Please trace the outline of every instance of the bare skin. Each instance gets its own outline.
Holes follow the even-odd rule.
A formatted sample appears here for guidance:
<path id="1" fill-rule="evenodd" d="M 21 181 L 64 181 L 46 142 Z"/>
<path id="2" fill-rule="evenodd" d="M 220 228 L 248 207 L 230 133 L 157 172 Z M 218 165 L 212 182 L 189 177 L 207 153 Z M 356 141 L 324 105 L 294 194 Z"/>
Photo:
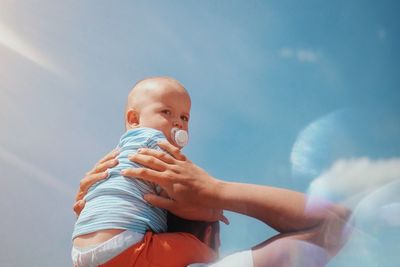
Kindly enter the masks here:
<path id="1" fill-rule="evenodd" d="M 115 166 L 118 164 L 118 160 L 114 158 L 118 155 L 118 150 L 114 150 L 109 153 L 94 166 L 92 170 L 87 173 L 85 177 L 80 183 L 80 189 L 77 194 L 75 199 L 76 201 L 73 207 L 75 213 L 79 215 L 85 205 L 85 203 L 83 199 L 91 185 L 108 177 L 107 169 Z M 83 247 L 92 246 L 103 242 L 110 239 L 123 231 L 116 229 L 108 229 L 110 230 L 99 231 L 92 233 L 80 236 L 74 239 L 74 245 L 78 247 Z"/>
<path id="2" fill-rule="evenodd" d="M 172 128 L 177 128 L 188 131 L 188 126 L 190 114 L 191 102 L 189 95 L 182 85 L 177 81 L 168 77 L 156 77 L 146 79 L 135 85 L 128 97 L 125 115 L 125 124 L 127 130 L 142 127 L 146 127 L 156 129 L 163 132 L 169 142 L 174 143 L 171 133 Z M 78 236 L 73 241 L 74 246 L 79 247 L 86 247 L 100 244 L 106 241 L 124 231 L 120 229 L 106 229 Z M 86 193 L 89 187 L 88 185 L 84 192 Z"/>
<path id="3" fill-rule="evenodd" d="M 129 94 L 125 113 L 125 124 L 127 130 L 139 127 L 145 127 L 157 129 L 163 132 L 169 142 L 176 145 L 170 134 L 173 127 L 188 131 L 189 129 L 189 124 L 191 104 L 191 100 L 187 92 L 179 82 L 169 77 L 157 77 L 147 79 L 140 82 L 133 88 Z"/>
<path id="4" fill-rule="evenodd" d="M 92 185 L 99 181 L 103 180 L 108 177 L 108 169 L 114 167 L 119 163 L 116 157 L 120 152 L 117 150 L 112 150 L 95 164 L 95 165 L 90 171 L 86 173 L 84 178 L 80 182 L 80 186 L 75 198 L 75 202 L 73 206 L 74 212 L 78 217 L 85 205 L 85 201 L 83 199 L 91 185 Z"/>
<path id="5" fill-rule="evenodd" d="M 131 160 L 150 168 L 128 169 L 122 172 L 126 176 L 138 177 L 158 184 L 166 191 L 171 198 L 165 198 L 154 195 L 146 195 L 145 199 L 154 205 L 168 210 L 183 218 L 190 218 L 189 207 L 195 208 L 201 206 L 214 209 L 224 209 L 250 216 L 260 220 L 282 233 L 265 241 L 252 249 L 255 266 L 293 266 L 291 260 L 290 253 L 298 251 L 294 260 L 304 262 L 305 266 L 324 266 L 340 249 L 344 245 L 345 239 L 343 234 L 350 212 L 343 207 L 320 199 L 317 203 L 313 203 L 315 208 L 306 212 L 307 199 L 305 195 L 301 193 L 285 189 L 249 184 L 227 182 L 214 178 L 186 158 L 179 150 L 167 143 L 160 144 L 160 146 L 171 154 L 148 149 L 141 150 L 139 154 L 131 156 Z M 318 252 L 318 257 L 310 257 Z"/>
<path id="6" fill-rule="evenodd" d="M 194 218 L 195 211 L 201 207 L 205 209 L 225 209 L 251 216 L 262 221 L 278 230 L 281 233 L 252 248 L 254 266 L 325 266 L 330 259 L 339 251 L 346 241 L 346 237 L 343 233 L 349 217 L 349 211 L 340 206 L 326 202 L 311 212 L 305 212 L 306 198 L 303 194 L 289 190 L 257 185 L 224 182 L 210 176 L 203 170 L 191 162 L 175 146 L 165 143 L 159 145 L 171 154 L 145 149 L 130 159 L 153 169 L 129 169 L 123 175 L 138 177 L 158 183 L 171 195 L 173 199 L 163 198 L 153 195 L 145 196 L 146 200 L 154 205 L 168 210 L 181 217 L 189 219 L 215 220 L 215 216 L 208 212 L 202 214 L 203 218 Z M 98 168 L 91 171 L 81 182 L 81 192 L 89 185 L 101 179 L 101 172 L 106 170 Z M 84 203 L 77 197 L 77 203 L 74 208 L 77 213 Z M 112 164 L 112 157 L 108 157 L 107 164 Z"/>

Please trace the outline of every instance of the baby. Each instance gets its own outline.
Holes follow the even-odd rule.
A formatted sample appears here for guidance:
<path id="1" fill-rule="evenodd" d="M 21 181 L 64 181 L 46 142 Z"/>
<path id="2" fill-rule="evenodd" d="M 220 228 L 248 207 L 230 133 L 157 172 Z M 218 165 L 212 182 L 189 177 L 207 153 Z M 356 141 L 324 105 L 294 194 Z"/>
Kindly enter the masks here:
<path id="1" fill-rule="evenodd" d="M 139 166 L 129 160 L 128 157 L 142 147 L 158 149 L 157 142 L 166 139 L 172 144 L 180 148 L 187 144 L 187 135 L 191 104 L 190 98 L 184 87 L 176 80 L 166 77 L 157 77 L 143 80 L 137 83 L 129 95 L 125 115 L 126 133 L 122 136 L 118 145 L 120 152 L 118 159 L 120 164 L 109 170 L 109 178 L 92 186 L 85 198 L 86 204 L 76 222 L 72 238 L 73 238 L 72 258 L 75 267 L 88 266 L 97 266 L 106 262 L 134 244 L 141 241 L 146 231 L 163 232 L 167 230 L 166 217 L 166 211 L 149 205 L 143 198 L 143 194 L 154 193 L 160 193 L 158 187 L 151 183 L 136 179 L 129 179 L 120 175 L 120 170 Z"/>

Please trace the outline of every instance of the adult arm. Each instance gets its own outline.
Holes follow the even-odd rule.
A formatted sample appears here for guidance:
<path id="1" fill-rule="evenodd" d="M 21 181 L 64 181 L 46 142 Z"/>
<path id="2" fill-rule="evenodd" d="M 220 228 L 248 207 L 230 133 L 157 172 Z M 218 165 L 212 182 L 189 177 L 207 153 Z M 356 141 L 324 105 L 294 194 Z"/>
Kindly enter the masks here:
<path id="1" fill-rule="evenodd" d="M 90 171 L 86 173 L 84 178 L 82 178 L 80 182 L 78 191 L 75 198 L 75 202 L 73 206 L 74 213 L 78 217 L 83 209 L 86 203 L 84 197 L 87 193 L 89 188 L 94 184 L 108 177 L 108 169 L 113 167 L 118 164 L 118 159 L 116 158 L 120 152 L 117 150 L 112 150 L 95 164 L 95 165 Z M 218 220 L 224 222 L 225 224 L 229 224 L 229 220 L 225 217 L 222 210 L 203 207 L 203 206 L 194 207 L 190 205 L 178 205 L 182 202 L 178 202 L 180 203 L 175 203 L 175 209 L 179 209 L 180 213 L 184 214 L 183 218 L 194 220 L 201 220 L 213 222 Z"/>
<path id="2" fill-rule="evenodd" d="M 350 213 L 345 208 L 326 201 L 320 200 L 310 203 L 304 194 L 286 189 L 257 185 L 222 181 L 210 175 L 187 159 L 179 150 L 166 142 L 159 145 L 171 154 L 147 149 L 143 149 L 137 154 L 129 158 L 149 168 L 128 169 L 123 171 L 123 175 L 141 178 L 158 184 L 167 192 L 171 199 L 153 195 L 144 196 L 153 205 L 167 209 L 181 217 L 187 217 L 180 207 L 185 205 L 196 207 L 202 206 L 214 209 L 224 209 L 250 216 L 259 219 L 282 233 L 274 239 L 267 240 L 257 248 L 261 248 L 275 241 L 290 240 L 306 241 L 325 249 L 329 255 L 334 255 L 343 245 L 342 233 Z"/>
<path id="3" fill-rule="evenodd" d="M 317 226 L 333 214 L 345 218 L 348 214 L 347 210 L 342 207 L 321 199 L 313 203 L 308 202 L 306 196 L 302 193 L 280 188 L 251 184 L 228 182 L 217 179 L 209 174 L 186 158 L 179 150 L 167 143 L 159 144 L 175 158 L 163 152 L 147 149 L 141 149 L 139 153 L 130 157 L 134 161 L 150 168 L 126 169 L 122 175 L 141 178 L 158 184 L 166 190 L 171 199 L 150 195 L 144 197 L 153 204 L 165 206 L 168 210 L 184 202 L 195 205 L 227 210 L 247 215 L 258 219 L 266 223 L 281 233 L 304 230 Z"/>

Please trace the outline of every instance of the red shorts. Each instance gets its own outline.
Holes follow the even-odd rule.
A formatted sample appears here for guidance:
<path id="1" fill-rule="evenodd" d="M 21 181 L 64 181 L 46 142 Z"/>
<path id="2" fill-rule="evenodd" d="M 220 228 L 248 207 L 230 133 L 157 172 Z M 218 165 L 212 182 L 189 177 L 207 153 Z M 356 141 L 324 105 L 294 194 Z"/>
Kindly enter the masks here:
<path id="1" fill-rule="evenodd" d="M 193 235 L 188 233 L 165 233 L 155 234 L 151 232 L 147 232 L 142 241 L 132 246 L 111 260 L 104 264 L 100 265 L 100 267 L 175 267 L 187 267 L 187 265 L 194 263 L 209 263 L 214 261 L 217 257 L 216 253 Z"/>

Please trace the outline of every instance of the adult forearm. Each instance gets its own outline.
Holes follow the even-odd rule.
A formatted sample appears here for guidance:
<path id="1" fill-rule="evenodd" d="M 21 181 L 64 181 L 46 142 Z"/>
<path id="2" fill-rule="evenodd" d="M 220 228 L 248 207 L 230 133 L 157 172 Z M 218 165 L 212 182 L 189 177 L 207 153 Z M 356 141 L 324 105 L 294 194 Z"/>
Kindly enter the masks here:
<path id="1" fill-rule="evenodd" d="M 307 199 L 304 194 L 290 190 L 260 185 L 226 182 L 215 179 L 215 185 L 213 191 L 206 202 L 210 207 L 228 210 L 250 216 L 260 220 L 282 233 L 309 229 L 315 227 L 325 221 L 335 209 L 333 204 L 322 201 L 317 205 L 313 205 L 313 208 L 307 209 Z"/>
<path id="2" fill-rule="evenodd" d="M 140 178 L 158 184 L 165 189 L 172 199 L 165 199 L 155 196 L 146 199 L 155 205 L 177 213 L 184 218 L 186 206 L 193 207 L 199 207 L 203 206 L 217 210 L 228 210 L 250 216 L 259 219 L 282 233 L 307 230 L 322 224 L 333 215 L 345 218 L 346 214 L 341 207 L 320 199 L 311 201 L 302 193 L 296 192 L 290 190 L 259 185 L 227 182 L 216 179 L 184 157 L 180 152 L 167 144 L 159 144 L 175 158 L 163 152 L 145 149 L 130 159 L 152 169 L 141 168 L 126 170 L 123 175 Z"/>

